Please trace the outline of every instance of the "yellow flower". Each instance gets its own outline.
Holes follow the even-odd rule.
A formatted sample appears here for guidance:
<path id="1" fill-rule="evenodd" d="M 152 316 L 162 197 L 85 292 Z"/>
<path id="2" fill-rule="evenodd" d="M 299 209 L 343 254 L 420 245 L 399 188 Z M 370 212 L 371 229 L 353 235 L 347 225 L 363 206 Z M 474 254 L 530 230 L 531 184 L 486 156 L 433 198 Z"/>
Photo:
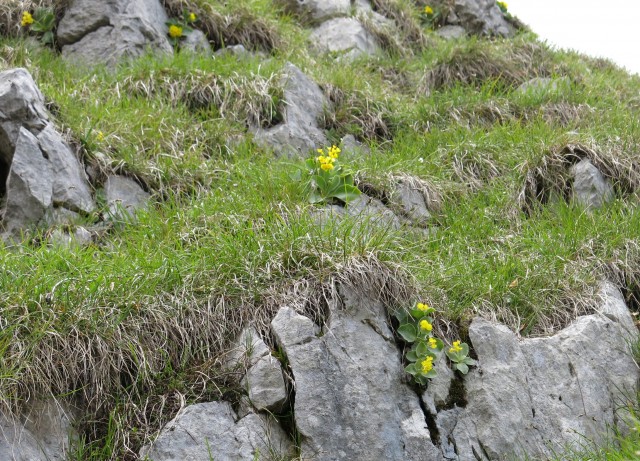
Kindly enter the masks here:
<path id="1" fill-rule="evenodd" d="M 102 142 L 104 139 L 104 135 L 102 131 L 98 131 L 96 137 L 97 141 Z"/>
<path id="2" fill-rule="evenodd" d="M 428 331 L 432 331 L 433 327 L 432 324 L 425 319 L 424 319 L 420 321 L 419 325 L 421 329 L 430 332 Z"/>
<path id="3" fill-rule="evenodd" d="M 34 20 L 31 14 L 27 11 L 25 11 L 26 12 L 23 12 L 21 24 L 23 28 L 29 25 L 33 24 Z"/>
<path id="4" fill-rule="evenodd" d="M 463 350 L 460 344 L 462 342 L 458 340 L 459 341 L 454 341 L 451 348 L 450 347 L 449 352 L 453 353 L 457 353 Z"/>
<path id="5" fill-rule="evenodd" d="M 175 25 L 171 25 L 169 28 L 169 36 L 172 38 L 178 38 L 182 37 L 183 33 L 183 31 L 182 27 Z"/>
<path id="6" fill-rule="evenodd" d="M 429 356 L 427 357 L 426 357 L 424 361 L 421 362 L 422 372 L 426 374 L 427 373 L 433 369 L 433 357 Z"/>
<path id="7" fill-rule="evenodd" d="M 325 171 L 329 171 L 333 169 L 334 169 L 334 165 L 331 163 L 324 163 L 320 165 L 320 168 Z"/>
<path id="8" fill-rule="evenodd" d="M 438 344 L 436 339 L 432 337 L 430 337 L 428 341 L 429 345 L 430 348 L 435 349 L 436 349 Z"/>
<path id="9" fill-rule="evenodd" d="M 188 18 L 189 22 L 195 22 L 197 18 L 196 14 L 192 12 L 190 14 L 189 12 Z"/>
<path id="10" fill-rule="evenodd" d="M 507 3 L 504 1 L 497 1 L 497 4 L 500 9 L 504 12 L 506 12 L 508 7 Z"/>
<path id="11" fill-rule="evenodd" d="M 423 303 L 417 303 L 416 308 L 421 311 L 427 311 L 429 308 L 429 306 Z"/>
<path id="12" fill-rule="evenodd" d="M 425 6 L 424 13 L 430 16 L 434 14 L 434 10 L 429 6 Z"/>
<path id="13" fill-rule="evenodd" d="M 332 158 L 335 159 L 337 159 L 341 151 L 337 146 L 333 145 L 328 151 L 328 155 Z"/>

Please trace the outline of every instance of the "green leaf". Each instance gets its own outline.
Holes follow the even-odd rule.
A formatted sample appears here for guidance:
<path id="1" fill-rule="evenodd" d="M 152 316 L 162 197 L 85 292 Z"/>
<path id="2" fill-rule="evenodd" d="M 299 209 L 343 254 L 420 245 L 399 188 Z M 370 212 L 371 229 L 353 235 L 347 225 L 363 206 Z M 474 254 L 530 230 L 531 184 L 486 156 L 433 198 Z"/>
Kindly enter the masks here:
<path id="1" fill-rule="evenodd" d="M 407 323 L 408 316 L 407 312 L 403 309 L 398 309 L 394 314 L 394 315 L 401 325 L 402 324 Z"/>
<path id="2" fill-rule="evenodd" d="M 309 203 L 314 204 L 321 203 L 325 201 L 325 197 L 320 194 L 316 191 L 312 191 L 309 196 Z"/>
<path id="3" fill-rule="evenodd" d="M 421 357 L 425 357 L 425 356 L 429 355 L 429 348 L 427 344 L 423 341 L 421 341 L 417 343 L 416 352 L 416 354 Z"/>
<path id="4" fill-rule="evenodd" d="M 469 347 L 467 343 L 463 343 L 460 345 L 462 349 L 460 352 L 460 355 L 463 356 L 468 356 L 469 354 Z"/>
<path id="5" fill-rule="evenodd" d="M 406 367 L 405 366 L 405 371 L 413 376 L 416 376 L 418 373 L 417 368 L 416 370 L 415 364 L 412 363 Z"/>
<path id="6" fill-rule="evenodd" d="M 465 357 L 463 361 L 463 363 L 464 363 L 470 366 L 473 366 L 477 364 L 477 361 L 469 357 Z"/>
<path id="7" fill-rule="evenodd" d="M 422 375 L 426 378 L 432 379 L 436 377 L 437 376 L 437 372 L 434 367 L 427 373 Z"/>
<path id="8" fill-rule="evenodd" d="M 302 179 L 302 171 L 299 169 L 294 172 L 289 174 L 290 179 L 295 182 L 300 182 Z"/>
<path id="9" fill-rule="evenodd" d="M 405 354 L 405 358 L 410 361 L 413 362 L 417 361 L 417 357 L 418 359 L 416 352 L 412 350 L 410 350 Z"/>
<path id="10" fill-rule="evenodd" d="M 419 309 L 411 309 L 410 313 L 412 317 L 419 320 L 420 319 L 426 315 L 426 312 Z"/>
<path id="11" fill-rule="evenodd" d="M 415 326 L 408 324 L 403 324 L 397 330 L 400 335 L 406 342 L 413 343 L 417 338 L 417 334 Z"/>
<path id="12" fill-rule="evenodd" d="M 414 377 L 415 382 L 421 385 L 426 385 L 427 383 L 427 378 L 424 376 L 420 374 L 416 375 Z"/>
<path id="13" fill-rule="evenodd" d="M 46 45 L 49 44 L 53 44 L 54 42 L 54 36 L 53 32 L 49 31 L 48 31 L 42 36 L 41 41 L 42 43 Z"/>
<path id="14" fill-rule="evenodd" d="M 461 373 L 466 375 L 468 373 L 469 369 L 468 365 L 464 363 L 457 363 L 455 367 L 461 372 Z"/>

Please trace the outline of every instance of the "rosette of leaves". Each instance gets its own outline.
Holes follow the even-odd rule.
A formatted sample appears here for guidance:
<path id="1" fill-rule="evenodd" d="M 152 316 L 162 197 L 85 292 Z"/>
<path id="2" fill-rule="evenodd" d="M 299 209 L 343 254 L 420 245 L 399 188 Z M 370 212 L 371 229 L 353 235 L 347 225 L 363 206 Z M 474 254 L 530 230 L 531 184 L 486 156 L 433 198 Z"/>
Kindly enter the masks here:
<path id="1" fill-rule="evenodd" d="M 402 310 L 395 315 L 400 324 L 397 330 L 398 334 L 408 343 L 413 344 L 405 354 L 405 358 L 410 364 L 405 367 L 405 371 L 410 374 L 418 384 L 425 385 L 428 379 L 434 378 L 437 374 L 434 367 L 436 360 L 440 357 L 444 346 L 443 342 L 432 334 L 433 314 L 436 310 L 421 303 L 417 303 L 409 312 Z"/>
<path id="2" fill-rule="evenodd" d="M 54 45 L 54 35 L 53 30 L 55 26 L 55 15 L 52 9 L 48 8 L 37 8 L 33 14 L 33 21 L 29 26 L 31 31 L 39 35 L 41 43 L 47 45 Z"/>
<path id="3" fill-rule="evenodd" d="M 446 351 L 446 355 L 452 363 L 454 369 L 459 371 L 463 374 L 467 374 L 469 370 L 469 366 L 475 365 L 476 361 L 469 356 L 469 347 L 466 343 L 462 343 L 459 341 L 454 341 L 452 347 Z"/>

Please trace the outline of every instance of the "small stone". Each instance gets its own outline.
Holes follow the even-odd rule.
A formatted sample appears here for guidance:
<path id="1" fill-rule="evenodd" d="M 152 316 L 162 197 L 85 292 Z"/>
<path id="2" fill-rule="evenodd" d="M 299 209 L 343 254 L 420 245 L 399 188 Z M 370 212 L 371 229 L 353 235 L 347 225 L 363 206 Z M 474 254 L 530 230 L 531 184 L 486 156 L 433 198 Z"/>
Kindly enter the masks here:
<path id="1" fill-rule="evenodd" d="M 186 34 L 184 40 L 180 44 L 181 49 L 190 52 L 210 55 L 212 51 L 211 46 L 206 36 L 202 31 L 194 29 L 190 32 Z"/>
<path id="2" fill-rule="evenodd" d="M 571 172 L 574 176 L 573 187 L 573 200 L 580 205 L 590 209 L 597 209 L 610 202 L 614 199 L 614 192 L 613 188 L 608 181 L 596 167 L 587 159 L 583 159 L 575 165 L 571 167 Z"/>
<path id="3" fill-rule="evenodd" d="M 462 25 L 469 33 L 481 35 L 497 35 L 505 37 L 510 37 L 514 35 L 515 31 L 513 27 L 505 18 L 501 11 L 494 0 L 454 0 L 455 22 L 449 23 Z"/>
<path id="4" fill-rule="evenodd" d="M 447 40 L 454 40 L 462 38 L 466 36 L 466 31 L 463 27 L 455 25 L 446 25 L 436 30 L 436 33 L 441 37 Z"/>
<path id="5" fill-rule="evenodd" d="M 258 410 L 265 410 L 277 413 L 282 410 L 287 399 L 287 391 L 279 361 L 270 355 L 261 358 L 253 365 L 250 367 L 241 384 L 247 391 L 251 404 Z"/>
<path id="6" fill-rule="evenodd" d="M 107 204 L 109 208 L 109 217 L 113 219 L 122 220 L 131 219 L 136 211 L 142 209 L 146 209 L 148 201 L 150 196 L 133 180 L 122 176 L 109 176 L 104 187 Z"/>
<path id="7" fill-rule="evenodd" d="M 410 182 L 401 180 L 397 183 L 393 194 L 392 195 L 391 200 L 399 206 L 405 214 L 409 220 L 417 224 L 424 224 L 431 218 L 431 214 L 428 209 L 424 196 L 420 190 L 410 184 Z"/>
<path id="8" fill-rule="evenodd" d="M 283 347 L 306 343 L 310 341 L 316 337 L 319 329 L 309 318 L 296 313 L 294 309 L 287 307 L 282 307 L 278 312 L 276 316 L 271 323 L 271 328 L 274 333 L 279 344 Z"/>
<path id="9" fill-rule="evenodd" d="M 353 59 L 363 55 L 373 55 L 379 52 L 380 48 L 374 37 L 370 34 L 358 20 L 353 18 L 336 18 L 323 23 L 315 29 L 310 36 L 310 40 L 318 50 L 325 52 L 339 53 L 343 59 Z"/>

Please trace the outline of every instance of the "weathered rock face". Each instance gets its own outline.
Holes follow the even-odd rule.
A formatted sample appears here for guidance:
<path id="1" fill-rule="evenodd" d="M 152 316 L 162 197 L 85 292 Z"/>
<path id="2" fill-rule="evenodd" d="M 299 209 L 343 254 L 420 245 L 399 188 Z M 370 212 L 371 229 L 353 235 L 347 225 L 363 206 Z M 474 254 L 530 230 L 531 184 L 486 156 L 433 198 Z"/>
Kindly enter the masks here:
<path id="1" fill-rule="evenodd" d="M 152 445 L 141 450 L 141 458 L 147 456 L 150 461 L 196 461 L 212 459 L 219 461 L 240 461 L 269 460 L 272 452 L 277 457 L 292 455 L 292 446 L 286 435 L 273 418 L 251 413 L 239 420 L 228 402 L 212 402 L 188 406 L 172 421 L 168 423 Z"/>
<path id="2" fill-rule="evenodd" d="M 624 426 L 624 405 L 637 394 L 639 375 L 628 346 L 638 339 L 638 332 L 619 291 L 606 283 L 601 294 L 603 300 L 599 313 L 579 318 L 567 328 L 550 337 L 519 340 L 507 327 L 479 319 L 474 321 L 468 332 L 478 356 L 479 364 L 465 379 L 467 406 L 439 413 L 435 417 L 441 429 L 454 443 L 456 458 L 461 461 L 495 460 L 510 456 L 547 457 L 569 445 L 579 446 L 585 439 L 599 442 L 611 427 Z"/>
<path id="3" fill-rule="evenodd" d="M 582 206 L 589 208 L 599 208 L 614 199 L 614 192 L 612 186 L 597 168 L 587 159 L 583 159 L 571 168 L 571 172 L 574 176 L 573 189 L 573 200 Z"/>
<path id="4" fill-rule="evenodd" d="M 328 144 L 326 136 L 318 126 L 317 120 L 321 115 L 325 106 L 330 105 L 318 85 L 292 64 L 286 64 L 284 76 L 284 122 L 270 129 L 253 128 L 255 141 L 259 144 L 272 149 L 277 155 L 292 156 L 305 156 L 311 151 Z"/>
<path id="5" fill-rule="evenodd" d="M 136 182 L 131 179 L 121 176 L 109 176 L 104 186 L 105 196 L 109 210 L 109 214 L 112 219 L 128 219 L 132 218 L 137 210 L 146 208 L 149 198 L 149 194 L 142 189 Z"/>
<path id="6" fill-rule="evenodd" d="M 506 20 L 504 16 L 494 0 L 454 0 L 454 10 L 455 14 L 452 22 L 462 26 L 470 33 L 485 35 L 498 35 L 506 37 L 512 36 L 515 32 L 513 27 Z"/>
<path id="7" fill-rule="evenodd" d="M 311 22 L 320 22 L 338 16 L 347 15 L 351 9 L 351 0 L 280 0 L 287 10 L 296 14 Z"/>
<path id="8" fill-rule="evenodd" d="M 85 172 L 74 154 L 48 119 L 42 95 L 28 72 L 22 68 L 0 73 L 0 169 L 0 195 L 4 195 L 5 203 L 2 226 L 6 230 L 15 234 L 28 227 L 45 221 L 56 222 L 56 216 L 63 216 L 62 211 L 87 214 L 94 210 L 95 206 Z"/>
<path id="9" fill-rule="evenodd" d="M 72 416 L 69 410 L 55 402 L 49 401 L 45 402 L 39 401 L 29 406 L 27 414 L 21 418 L 10 418 L 4 415 L 0 415 L 0 459 L 10 461 L 66 461 L 69 448 L 69 441 L 77 437 L 72 428 L 71 423 Z"/>
<path id="10" fill-rule="evenodd" d="M 375 39 L 364 27 L 359 21 L 353 18 L 337 18 L 326 21 L 316 28 L 311 34 L 310 39 L 316 48 L 322 51 L 338 53 L 343 59 L 352 59 L 364 55 L 372 55 L 378 53 L 380 49 Z"/>
<path id="11" fill-rule="evenodd" d="M 106 1 L 84 0 L 75 0 L 66 11 L 57 28 L 57 39 L 62 48 L 63 56 L 89 64 L 103 63 L 114 64 L 122 57 L 136 57 L 142 55 L 148 48 L 171 54 L 173 50 L 167 36 L 166 22 L 168 18 L 159 0 L 110 0 Z"/>
<path id="12" fill-rule="evenodd" d="M 295 422 L 302 439 L 302 455 L 303 459 L 328 460 L 363 460 L 368 459 L 432 461 L 441 459 L 439 452 L 432 444 L 424 415 L 416 394 L 403 382 L 404 372 L 393 336 L 386 323 L 386 312 L 377 299 L 346 291 L 343 295 L 344 306 L 332 306 L 324 335 L 318 336 L 316 327 L 310 319 L 296 313 L 288 307 L 282 308 L 272 322 L 272 330 L 280 346 L 286 354 L 295 382 Z"/>

